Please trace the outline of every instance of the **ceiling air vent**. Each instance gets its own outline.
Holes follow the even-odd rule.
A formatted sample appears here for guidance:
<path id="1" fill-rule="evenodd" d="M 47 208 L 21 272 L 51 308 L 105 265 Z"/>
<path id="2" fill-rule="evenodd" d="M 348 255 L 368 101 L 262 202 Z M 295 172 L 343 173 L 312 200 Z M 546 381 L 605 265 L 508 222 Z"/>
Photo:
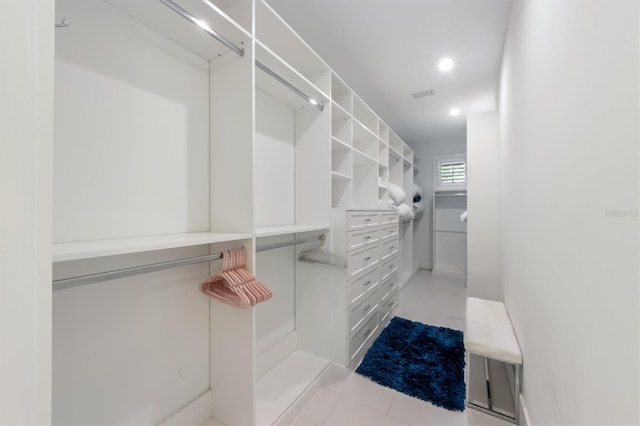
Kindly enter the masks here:
<path id="1" fill-rule="evenodd" d="M 428 90 L 412 94 L 413 99 L 417 99 L 425 97 L 434 95 L 434 93 L 435 93 L 433 89 L 429 89 L 431 90 Z"/>

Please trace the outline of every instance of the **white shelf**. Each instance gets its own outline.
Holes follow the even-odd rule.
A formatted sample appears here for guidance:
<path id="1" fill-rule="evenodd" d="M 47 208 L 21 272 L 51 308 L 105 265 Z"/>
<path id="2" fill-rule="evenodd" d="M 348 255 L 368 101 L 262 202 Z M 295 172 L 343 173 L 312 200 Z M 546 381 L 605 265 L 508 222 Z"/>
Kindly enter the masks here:
<path id="1" fill-rule="evenodd" d="M 199 245 L 235 241 L 252 238 L 252 234 L 210 233 L 186 233 L 184 234 L 174 234 L 146 237 L 87 241 L 81 242 L 54 243 L 52 251 L 52 262 L 58 262 L 86 259 L 108 256 L 128 254 Z"/>
<path id="2" fill-rule="evenodd" d="M 263 425 L 270 425 L 275 423 L 278 419 L 322 374 L 330 365 L 329 361 L 297 349 L 258 380 L 256 384 L 256 424 Z"/>
<path id="3" fill-rule="evenodd" d="M 333 179 L 342 180 L 351 180 L 352 177 L 338 172 L 332 171 L 332 177 Z"/>
<path id="4" fill-rule="evenodd" d="M 328 230 L 330 225 L 283 225 L 285 226 L 262 227 L 256 228 L 255 234 L 257 238 L 264 237 L 282 235 L 315 231 L 324 230 Z"/>
<path id="5" fill-rule="evenodd" d="M 201 29 L 197 27 L 157 0 L 106 0 L 110 4 L 153 29 L 166 36 L 203 57 L 210 60 L 229 53 L 235 55 L 230 49 Z M 209 6 L 203 1 L 186 0 L 178 0 L 179 5 L 192 15 L 206 24 L 212 29 L 233 43 L 240 48 L 250 44 L 251 35 L 214 5 Z"/>
<path id="6" fill-rule="evenodd" d="M 303 93 L 321 105 L 326 106 L 330 98 L 313 83 L 295 69 L 267 47 L 257 40 L 255 44 L 256 56 L 256 60 Z M 262 70 L 256 70 L 256 87 L 275 98 L 280 100 L 294 107 L 312 107 L 312 104 L 298 95 Z"/>

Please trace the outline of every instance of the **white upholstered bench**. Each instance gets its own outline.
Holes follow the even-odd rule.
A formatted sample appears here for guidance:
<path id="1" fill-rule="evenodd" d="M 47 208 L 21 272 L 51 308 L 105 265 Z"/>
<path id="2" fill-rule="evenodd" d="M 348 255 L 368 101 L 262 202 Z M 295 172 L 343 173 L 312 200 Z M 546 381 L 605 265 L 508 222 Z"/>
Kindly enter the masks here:
<path id="1" fill-rule="evenodd" d="M 478 355 L 484 359 L 485 376 L 488 396 L 488 407 L 484 407 L 471 401 L 469 397 L 469 382 L 467 386 L 467 406 L 473 408 L 514 423 L 519 424 L 519 408 L 520 378 L 522 362 L 522 355 L 506 309 L 503 303 L 479 298 L 467 297 L 465 324 L 464 341 L 465 349 L 468 355 L 467 360 L 467 368 L 471 367 L 469 354 Z M 510 417 L 494 410 L 491 402 L 490 381 L 488 363 L 489 359 L 512 365 L 515 369 L 514 380 L 512 387 L 514 410 L 514 416 Z"/>

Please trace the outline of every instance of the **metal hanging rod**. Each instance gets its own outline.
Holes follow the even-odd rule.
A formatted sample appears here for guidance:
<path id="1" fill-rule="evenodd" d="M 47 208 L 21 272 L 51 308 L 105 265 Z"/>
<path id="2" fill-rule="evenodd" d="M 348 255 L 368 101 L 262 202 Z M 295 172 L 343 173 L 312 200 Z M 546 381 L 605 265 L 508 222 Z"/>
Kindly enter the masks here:
<path id="1" fill-rule="evenodd" d="M 63 18 L 60 23 L 56 23 L 55 26 L 57 28 L 65 27 L 69 26 L 69 21 L 67 18 Z"/>
<path id="2" fill-rule="evenodd" d="M 158 0 L 162 3 L 181 16 L 185 19 L 202 29 L 211 36 L 229 48 L 241 57 L 244 57 L 244 49 L 237 46 L 232 42 L 211 28 L 203 21 L 195 17 L 175 3 L 171 0 Z"/>
<path id="3" fill-rule="evenodd" d="M 320 241 L 324 242 L 326 238 L 324 234 L 322 234 L 319 236 L 306 238 L 304 239 L 294 240 L 263 245 L 256 247 L 256 252 L 259 252 L 279 248 L 300 244 L 309 242 Z"/>
<path id="4" fill-rule="evenodd" d="M 255 65 L 260 69 L 279 82 L 302 98 L 308 102 L 313 105 L 321 111 L 324 111 L 324 106 L 320 104 L 315 100 L 307 95 L 303 92 L 276 73 L 266 66 L 257 60 L 256 59 Z M 159 1 L 165 1 L 161 0 Z"/>
<path id="5" fill-rule="evenodd" d="M 221 259 L 223 253 L 215 253 L 215 254 L 199 256 L 139 266 L 91 274 L 74 277 L 55 280 L 53 282 L 53 291 L 112 280 L 132 276 L 139 275 L 186 265 L 208 262 Z"/>
<path id="6" fill-rule="evenodd" d="M 114 270 L 55 280 L 52 283 L 54 291 L 85 285 L 108 281 L 112 280 L 159 271 L 187 265 L 209 262 L 222 259 L 222 252 L 213 254 L 168 261 L 145 265 Z M 265 245 L 256 248 L 257 252 L 293 245 L 320 240 L 324 242 L 325 238 L 324 233 L 320 236 Z"/>

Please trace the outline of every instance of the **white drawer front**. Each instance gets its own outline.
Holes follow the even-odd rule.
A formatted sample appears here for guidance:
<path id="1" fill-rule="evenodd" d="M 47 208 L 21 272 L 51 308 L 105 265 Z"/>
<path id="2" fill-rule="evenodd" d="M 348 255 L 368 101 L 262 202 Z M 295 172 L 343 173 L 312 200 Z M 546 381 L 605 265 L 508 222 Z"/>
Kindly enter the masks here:
<path id="1" fill-rule="evenodd" d="M 379 301 L 380 301 L 377 289 L 376 289 L 361 302 L 349 309 L 348 314 L 348 333 L 349 335 L 355 331 L 368 317 L 370 315 L 374 313 L 378 307 Z"/>
<path id="2" fill-rule="evenodd" d="M 370 319 L 367 320 L 362 328 L 349 339 L 349 345 L 348 343 L 349 351 L 349 364 L 353 360 L 360 350 L 365 344 L 375 333 L 378 327 L 378 319 L 377 315 L 373 315 Z"/>
<path id="3" fill-rule="evenodd" d="M 387 278 L 381 283 L 379 292 L 380 292 L 382 301 L 385 301 L 391 293 L 395 291 L 399 286 L 399 275 L 397 270 L 386 277 Z"/>
<path id="4" fill-rule="evenodd" d="M 352 230 L 361 229 L 366 227 L 370 227 L 379 225 L 379 216 L 377 212 L 347 212 L 347 230 Z"/>
<path id="5" fill-rule="evenodd" d="M 399 300 L 399 292 L 395 291 L 386 301 L 382 302 L 379 308 L 379 313 L 378 315 L 380 319 L 380 324 L 383 325 L 389 320 L 393 310 L 398 306 Z"/>
<path id="6" fill-rule="evenodd" d="M 379 253 L 382 261 L 383 261 L 394 255 L 398 253 L 399 248 L 398 240 L 396 237 L 395 239 L 391 239 L 381 244 Z"/>
<path id="7" fill-rule="evenodd" d="M 351 278 L 378 263 L 378 246 L 374 244 L 374 246 L 361 249 L 348 254 L 348 267 L 347 269 L 348 277 Z"/>
<path id="8" fill-rule="evenodd" d="M 348 307 L 352 306 L 356 303 L 368 292 L 375 288 L 378 284 L 378 271 L 376 267 L 374 269 L 361 277 L 351 280 L 347 282 L 348 294 Z"/>
<path id="9" fill-rule="evenodd" d="M 386 226 L 381 228 L 379 232 L 380 238 L 383 240 L 390 238 L 397 238 L 399 234 L 398 227 L 397 225 L 393 225 L 391 226 Z"/>
<path id="10" fill-rule="evenodd" d="M 369 244 L 376 243 L 379 239 L 379 234 L 377 229 L 369 229 L 365 230 L 347 232 L 347 252 L 365 246 Z"/>
<path id="11" fill-rule="evenodd" d="M 381 224 L 384 225 L 388 224 L 397 223 L 399 222 L 399 217 L 397 212 L 390 212 L 386 213 L 380 213 L 381 220 Z"/>
<path id="12" fill-rule="evenodd" d="M 391 274 L 395 273 L 398 269 L 398 259 L 397 255 L 393 255 L 392 257 L 388 259 L 381 263 L 380 268 L 380 273 L 381 281 L 385 281 Z"/>

